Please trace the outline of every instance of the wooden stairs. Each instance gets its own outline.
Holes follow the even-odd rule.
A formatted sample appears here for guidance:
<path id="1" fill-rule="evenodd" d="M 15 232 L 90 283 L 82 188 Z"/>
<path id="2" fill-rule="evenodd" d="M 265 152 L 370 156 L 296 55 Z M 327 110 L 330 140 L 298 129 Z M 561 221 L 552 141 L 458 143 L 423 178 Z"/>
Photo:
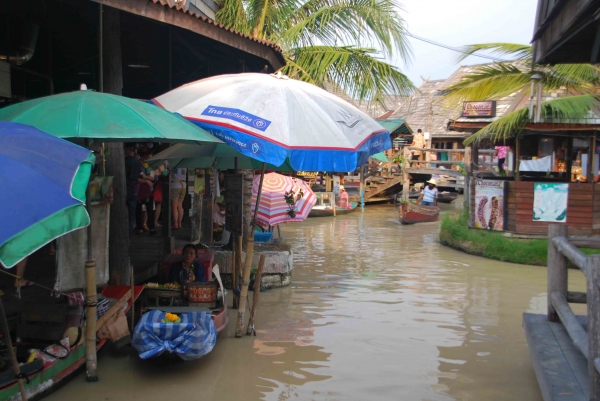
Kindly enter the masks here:
<path id="1" fill-rule="evenodd" d="M 390 196 L 382 196 L 382 193 L 394 186 L 402 183 L 402 173 L 384 173 L 384 175 L 374 177 L 370 177 L 366 179 L 365 190 L 365 201 L 373 200 L 377 198 L 386 198 Z"/>

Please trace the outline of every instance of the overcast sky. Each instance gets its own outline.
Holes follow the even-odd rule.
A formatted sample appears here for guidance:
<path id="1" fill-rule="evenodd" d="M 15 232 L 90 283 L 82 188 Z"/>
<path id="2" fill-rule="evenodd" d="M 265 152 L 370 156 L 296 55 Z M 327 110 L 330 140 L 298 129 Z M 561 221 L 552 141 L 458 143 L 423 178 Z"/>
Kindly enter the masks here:
<path id="1" fill-rule="evenodd" d="M 405 9 L 401 14 L 407 23 L 408 29 L 412 34 L 454 47 L 470 44 L 498 42 L 507 42 L 528 44 L 532 39 L 537 0 L 399 0 Z M 417 86 L 421 84 L 422 78 L 439 79 L 448 78 L 458 66 L 455 60 L 456 52 L 409 38 L 413 52 L 412 63 L 406 67 L 401 59 L 393 61 Z M 470 57 L 460 63 L 464 65 L 492 62 L 482 58 Z"/>

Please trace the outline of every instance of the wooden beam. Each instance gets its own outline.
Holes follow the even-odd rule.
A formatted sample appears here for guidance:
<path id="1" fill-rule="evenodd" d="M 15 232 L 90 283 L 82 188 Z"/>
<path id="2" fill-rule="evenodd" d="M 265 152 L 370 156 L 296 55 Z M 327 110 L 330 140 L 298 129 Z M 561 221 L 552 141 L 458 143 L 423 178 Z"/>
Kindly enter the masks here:
<path id="1" fill-rule="evenodd" d="M 576 292 L 568 291 L 567 294 L 567 301 L 570 303 L 586 304 L 587 300 L 587 294 L 584 292 Z"/>
<path id="2" fill-rule="evenodd" d="M 574 245 L 570 243 L 568 239 L 564 236 L 556 236 L 550 240 L 560 253 L 568 258 L 574 264 L 581 269 L 585 276 L 589 279 L 587 264 L 588 262 L 588 256 L 579 249 Z"/>
<path id="3" fill-rule="evenodd" d="M 552 304 L 557 313 L 560 318 L 560 320 L 567 331 L 575 346 L 587 359 L 589 355 L 588 335 L 569 306 L 564 295 L 558 292 L 553 292 L 550 296 Z"/>
<path id="4" fill-rule="evenodd" d="M 112 316 L 114 316 L 128 301 L 132 296 L 133 293 L 131 289 L 129 289 L 108 311 L 97 320 L 96 325 L 96 332 L 100 330 Z"/>
<path id="5" fill-rule="evenodd" d="M 578 247 L 588 248 L 595 249 L 600 249 L 600 238 L 598 237 L 592 237 L 588 238 L 569 238 L 569 242 L 574 245 Z"/>

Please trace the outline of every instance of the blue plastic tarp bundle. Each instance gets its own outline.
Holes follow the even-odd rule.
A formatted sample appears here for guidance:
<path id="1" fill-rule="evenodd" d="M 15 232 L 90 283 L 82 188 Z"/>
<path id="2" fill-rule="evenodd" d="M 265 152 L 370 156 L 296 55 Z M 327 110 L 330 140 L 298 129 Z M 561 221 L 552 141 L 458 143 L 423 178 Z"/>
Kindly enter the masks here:
<path id="1" fill-rule="evenodd" d="M 186 360 L 197 359 L 209 353 L 213 348 L 216 342 L 217 335 L 215 326 L 210 314 L 203 312 L 191 312 L 179 314 L 180 323 L 161 323 L 167 313 L 158 310 L 154 310 L 143 315 L 135 328 L 132 343 L 142 359 L 146 359 L 157 356 L 166 351 L 175 354 Z"/>

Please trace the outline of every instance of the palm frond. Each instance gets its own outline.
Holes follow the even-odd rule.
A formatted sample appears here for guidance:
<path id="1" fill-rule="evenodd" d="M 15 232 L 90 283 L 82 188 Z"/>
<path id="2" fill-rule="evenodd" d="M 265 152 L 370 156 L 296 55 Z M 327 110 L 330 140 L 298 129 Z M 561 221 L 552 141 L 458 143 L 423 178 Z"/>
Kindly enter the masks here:
<path id="1" fill-rule="evenodd" d="M 323 87 L 328 82 L 333 82 L 342 89 L 351 97 L 358 100 L 364 100 L 383 99 L 386 94 L 408 95 L 416 89 L 411 81 L 395 67 L 376 58 L 377 52 L 373 49 L 369 49 L 350 47 L 322 46 L 296 47 L 285 56 L 291 62 L 281 70 L 288 75 L 300 80 L 311 82 Z"/>
<path id="2" fill-rule="evenodd" d="M 588 116 L 589 112 L 597 108 L 600 103 L 600 96 L 596 95 L 587 94 L 554 99 L 548 101 L 542 102 L 542 111 L 541 115 L 544 123 L 556 123 L 569 124 L 583 123 L 582 119 Z M 486 139 L 496 142 L 506 139 L 513 136 L 519 135 L 529 121 L 528 116 L 528 108 L 526 107 L 514 111 L 505 115 L 474 134 L 465 140 L 463 144 L 468 145 Z"/>
<path id="3" fill-rule="evenodd" d="M 551 66 L 536 66 L 536 71 L 543 75 L 544 87 L 549 90 L 558 89 L 562 87 L 587 92 L 592 92 L 596 87 L 600 85 L 600 67 L 590 64 L 558 64 Z"/>
<path id="4" fill-rule="evenodd" d="M 302 6 L 294 16 L 290 28 L 280 34 L 276 39 L 288 48 L 295 48 L 303 46 L 324 45 L 333 46 L 338 45 L 373 44 L 382 49 L 385 54 L 391 54 L 396 50 L 405 61 L 410 58 L 410 46 L 404 34 L 405 30 L 405 23 L 396 9 L 400 5 L 393 0 L 311 0 Z"/>
<path id="5" fill-rule="evenodd" d="M 473 72 L 465 77 L 455 84 L 443 89 L 444 97 L 446 103 L 455 103 L 464 101 L 485 100 L 494 100 L 518 91 L 530 83 L 531 77 L 531 73 L 522 70 L 518 67 L 512 64 L 504 63 L 496 63 L 494 64 L 475 67 Z"/>
<path id="6" fill-rule="evenodd" d="M 251 27 L 248 23 L 248 17 L 245 10 L 243 0 L 217 0 L 217 4 L 221 5 L 221 9 L 217 12 L 215 17 L 218 22 L 221 23 L 227 27 L 246 34 L 251 34 Z"/>
<path id="7" fill-rule="evenodd" d="M 456 61 L 457 63 L 462 61 L 468 57 L 482 51 L 486 51 L 491 52 L 492 55 L 502 56 L 506 56 L 512 59 L 524 61 L 530 61 L 532 57 L 532 47 L 528 45 L 509 43 L 499 42 L 497 43 L 477 44 L 462 46 L 460 49 L 463 53 L 458 56 Z"/>

